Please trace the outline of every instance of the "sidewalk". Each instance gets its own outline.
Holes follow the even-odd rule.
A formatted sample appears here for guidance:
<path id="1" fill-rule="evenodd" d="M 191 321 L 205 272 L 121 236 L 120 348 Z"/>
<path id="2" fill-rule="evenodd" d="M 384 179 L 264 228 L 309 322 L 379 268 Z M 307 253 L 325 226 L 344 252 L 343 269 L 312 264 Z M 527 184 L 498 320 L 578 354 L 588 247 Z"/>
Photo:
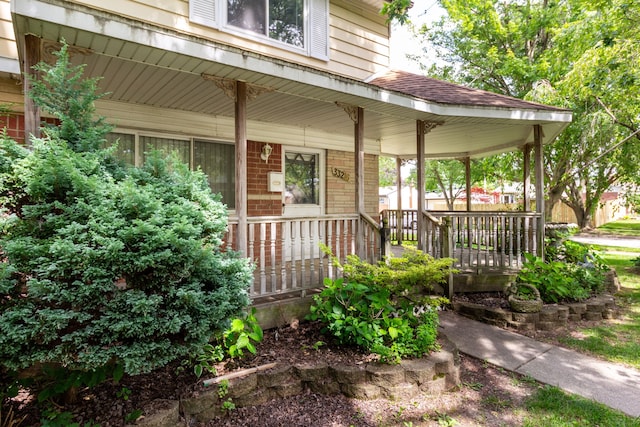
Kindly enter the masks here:
<path id="1" fill-rule="evenodd" d="M 453 312 L 440 312 L 440 325 L 446 335 L 458 348 L 461 352 L 511 371 L 530 376 L 543 383 L 559 387 L 563 390 L 597 401 L 634 417 L 640 416 L 640 372 L 620 365 L 606 362 L 549 344 L 539 342 L 525 336 L 463 317 Z"/>
<path id="2" fill-rule="evenodd" d="M 569 239 L 580 243 L 617 247 L 640 248 L 640 238 L 631 236 L 624 236 L 612 234 L 588 232 L 582 232 L 569 237 Z"/>

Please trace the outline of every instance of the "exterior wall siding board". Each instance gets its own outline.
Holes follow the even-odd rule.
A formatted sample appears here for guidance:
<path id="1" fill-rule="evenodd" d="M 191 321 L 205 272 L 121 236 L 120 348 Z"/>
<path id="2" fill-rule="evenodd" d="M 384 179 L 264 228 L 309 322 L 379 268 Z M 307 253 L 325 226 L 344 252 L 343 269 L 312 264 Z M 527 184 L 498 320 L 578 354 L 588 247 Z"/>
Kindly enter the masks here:
<path id="1" fill-rule="evenodd" d="M 160 1 L 150 0 L 115 0 L 108 2 L 100 0 L 75 0 L 74 3 L 86 6 L 171 30 L 240 48 L 287 61 L 301 64 L 326 71 L 358 79 L 363 79 L 385 67 L 389 59 L 388 26 L 373 8 L 364 7 L 356 8 L 360 13 L 344 6 L 349 3 L 339 1 L 330 3 L 329 30 L 330 59 L 327 63 L 286 49 L 282 49 L 220 30 L 189 22 L 189 4 L 187 0 L 176 1 L 164 0 Z M 112 46 L 91 46 L 97 51 L 104 51 L 107 47 L 114 54 L 121 54 L 116 44 Z M 161 66 L 172 66 L 172 58 L 159 58 L 155 63 Z M 48 37 L 55 40 L 65 36 L 64 29 L 60 29 L 60 33 Z M 345 48 L 350 52 L 349 56 L 342 56 L 338 53 Z M 65 38 L 68 42 L 73 43 L 73 36 L 70 32 Z M 188 62 L 178 66 L 187 69 L 191 66 Z"/>
<path id="2" fill-rule="evenodd" d="M 22 92 L 22 87 L 18 83 L 18 81 L 12 79 L 6 78 L 0 78 L 0 97 L 1 103 L 6 104 L 11 104 L 12 111 L 24 111 L 24 96 Z"/>
<path id="3" fill-rule="evenodd" d="M 173 110 L 101 100 L 96 103 L 98 114 L 106 117 L 108 122 L 119 127 L 154 132 L 165 132 L 182 134 L 206 138 L 213 138 L 228 141 L 234 141 L 235 126 L 233 117 L 196 114 L 187 111 Z M 308 128 L 285 126 L 274 123 L 259 122 L 248 120 L 248 138 L 252 140 L 287 145 L 313 148 L 341 150 L 346 145 L 353 145 L 353 136 L 340 136 Z M 365 152 L 373 154 L 379 154 L 379 149 L 375 140 L 365 139 Z M 349 119 L 345 113 L 345 121 Z"/>

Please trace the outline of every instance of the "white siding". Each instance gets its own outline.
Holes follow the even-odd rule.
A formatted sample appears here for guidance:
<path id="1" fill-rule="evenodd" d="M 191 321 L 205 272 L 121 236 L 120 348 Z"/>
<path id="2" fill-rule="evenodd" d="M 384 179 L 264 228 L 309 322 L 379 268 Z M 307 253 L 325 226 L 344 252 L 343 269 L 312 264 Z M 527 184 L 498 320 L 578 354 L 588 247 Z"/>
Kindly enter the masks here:
<path id="1" fill-rule="evenodd" d="M 375 8 L 364 3 L 351 0 L 330 0 L 330 58 L 328 62 L 311 58 L 285 49 L 281 49 L 225 32 L 193 23 L 189 21 L 189 4 L 187 0 L 82 0 L 74 1 L 94 8 L 180 32 L 238 47 L 284 60 L 305 65 L 360 80 L 388 66 L 389 58 L 389 29 L 384 17 L 380 16 Z"/>
<path id="2" fill-rule="evenodd" d="M 17 47 L 15 41 L 15 37 L 12 22 L 11 24 L 10 4 L 10 0 L 0 0 L 0 58 L 12 60 L 17 60 L 18 58 Z M 2 69 L 0 65 L 0 71 L 7 71 Z"/>
<path id="3" fill-rule="evenodd" d="M 235 125 L 233 117 L 219 116 L 211 116 L 176 110 L 170 110 L 146 106 L 107 101 L 97 101 L 97 114 L 104 116 L 108 122 L 120 129 L 124 129 L 218 139 L 230 141 L 234 140 Z M 353 135 L 339 135 L 314 129 L 262 122 L 249 120 L 247 126 L 248 140 L 312 148 L 343 150 L 345 146 L 353 146 L 354 140 Z M 374 140 L 365 140 L 365 152 L 373 154 L 379 154 L 379 144 Z"/>

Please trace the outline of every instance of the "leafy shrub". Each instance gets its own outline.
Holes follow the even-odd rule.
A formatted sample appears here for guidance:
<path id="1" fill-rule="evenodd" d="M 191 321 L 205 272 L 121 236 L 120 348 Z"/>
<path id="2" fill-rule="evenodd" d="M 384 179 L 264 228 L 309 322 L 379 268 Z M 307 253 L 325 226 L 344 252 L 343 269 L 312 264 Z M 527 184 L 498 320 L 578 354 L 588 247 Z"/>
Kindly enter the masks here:
<path id="1" fill-rule="evenodd" d="M 403 259 L 395 263 L 393 257 L 388 264 L 382 262 L 372 265 L 362 261 L 357 257 L 351 255 L 343 269 L 345 278 L 335 280 L 325 279 L 325 287 L 321 293 L 315 296 L 308 319 L 320 321 L 325 324 L 325 330 L 331 333 L 342 344 L 355 345 L 363 349 L 380 355 L 382 361 L 397 362 L 404 357 L 421 356 L 436 348 L 437 328 L 438 324 L 437 307 L 449 301 L 444 298 L 433 298 L 427 294 L 434 284 L 445 279 L 450 269 L 451 260 L 434 260 L 409 251 Z"/>
<path id="2" fill-rule="evenodd" d="M 349 255 L 343 269 L 344 277 L 349 281 L 369 285 L 380 286 L 388 289 L 396 305 L 408 304 L 413 305 L 429 304 L 430 298 L 429 294 L 433 292 L 435 285 L 446 284 L 454 260 L 447 258 L 435 259 L 430 255 L 411 247 L 406 246 L 401 257 L 390 257 L 373 265 L 361 260 L 355 255 Z"/>
<path id="3" fill-rule="evenodd" d="M 230 326 L 221 333 L 218 333 L 213 340 L 202 347 L 195 358 L 194 372 L 198 378 L 201 376 L 204 370 L 216 374 L 215 364 L 225 359 L 225 357 L 238 358 L 243 357 L 245 348 L 251 353 L 256 355 L 257 350 L 254 344 L 260 343 L 263 339 L 263 331 L 259 324 L 255 315 L 256 310 L 253 308 L 243 317 L 239 317 L 232 320 Z"/>
<path id="4" fill-rule="evenodd" d="M 567 300 L 574 300 L 579 301 L 590 297 L 593 293 L 601 290 L 604 285 L 604 276 L 601 270 L 597 268 L 587 268 L 581 265 L 557 261 L 545 261 L 531 254 L 525 254 L 526 261 L 517 276 L 516 281 L 520 283 L 528 283 L 536 287 L 540 292 L 542 300 L 547 303 L 555 303 Z"/>
<path id="5" fill-rule="evenodd" d="M 247 289 L 252 280 L 252 266 L 235 252 L 221 250 L 221 243 L 227 224 L 226 208 L 210 190 L 205 175 L 190 170 L 174 158 L 152 153 L 144 167 L 127 169 L 110 160 L 110 151 L 99 150 L 108 127 L 93 126 L 91 104 L 77 105 L 68 98 L 83 99 L 82 85 L 74 91 L 60 89 L 59 85 L 76 82 L 79 69 L 70 77 L 60 80 L 59 75 L 69 76 L 68 60 L 64 47 L 56 65 L 43 72 L 55 96 L 34 99 L 44 108 L 57 113 L 61 125 L 56 129 L 46 129 L 44 138 L 34 141 L 32 150 L 26 150 L 5 136 L 0 143 L 0 204 L 3 208 L 0 223 L 0 366 L 8 371 L 50 365 L 89 374 L 104 369 L 134 374 L 148 372 L 191 353 L 205 344 L 215 331 L 225 329 L 231 319 L 249 304 Z"/>

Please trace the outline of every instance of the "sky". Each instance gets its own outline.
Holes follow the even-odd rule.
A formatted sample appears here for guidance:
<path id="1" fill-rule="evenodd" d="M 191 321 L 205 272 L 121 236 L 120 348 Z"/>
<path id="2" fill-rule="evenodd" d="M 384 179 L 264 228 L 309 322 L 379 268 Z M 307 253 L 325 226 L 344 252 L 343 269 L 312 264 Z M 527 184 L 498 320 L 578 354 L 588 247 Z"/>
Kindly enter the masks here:
<path id="1" fill-rule="evenodd" d="M 406 54 L 422 55 L 422 51 L 420 43 L 412 35 L 406 25 L 404 26 L 395 23 L 392 25 L 391 42 L 391 58 L 390 60 L 392 68 L 416 73 L 420 73 L 419 65 L 415 62 L 406 59 Z M 414 0 L 414 5 L 409 12 L 409 16 L 414 25 L 419 26 L 423 24 L 437 20 L 445 13 L 436 0 Z"/>

